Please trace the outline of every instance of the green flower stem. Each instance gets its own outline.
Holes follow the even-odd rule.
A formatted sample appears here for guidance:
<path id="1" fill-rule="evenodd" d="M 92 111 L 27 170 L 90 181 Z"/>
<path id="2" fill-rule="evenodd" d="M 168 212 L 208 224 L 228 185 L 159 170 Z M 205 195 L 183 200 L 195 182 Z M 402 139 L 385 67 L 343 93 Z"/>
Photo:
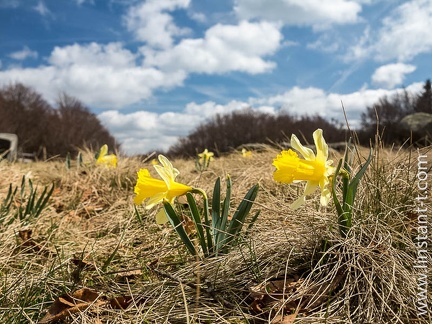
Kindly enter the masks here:
<path id="1" fill-rule="evenodd" d="M 197 193 L 201 195 L 202 195 L 203 199 L 204 209 L 204 216 L 205 228 L 207 240 L 207 247 L 209 252 L 213 250 L 213 243 L 212 239 L 211 230 L 208 211 L 209 209 L 208 199 L 207 195 L 204 190 L 203 190 L 199 188 L 193 188 L 192 193 Z"/>

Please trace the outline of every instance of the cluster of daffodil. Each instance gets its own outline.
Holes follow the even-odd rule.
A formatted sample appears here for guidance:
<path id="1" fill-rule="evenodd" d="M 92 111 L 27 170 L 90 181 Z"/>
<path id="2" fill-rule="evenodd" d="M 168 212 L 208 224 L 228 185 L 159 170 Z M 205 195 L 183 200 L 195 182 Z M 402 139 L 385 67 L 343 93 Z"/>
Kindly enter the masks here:
<path id="1" fill-rule="evenodd" d="M 208 169 L 210 162 L 214 160 L 214 154 L 213 152 L 209 152 L 208 149 L 206 149 L 201 153 L 199 153 L 197 158 L 195 161 L 195 167 L 197 171 L 202 172 Z"/>
<path id="2" fill-rule="evenodd" d="M 352 159 L 349 154 L 348 145 L 344 157 L 339 163 L 337 167 L 332 167 L 333 161 L 328 159 L 328 146 L 322 134 L 322 129 L 317 129 L 313 134 L 314 141 L 316 149 L 316 154 L 309 148 L 303 146 L 294 134 L 291 138 L 291 147 L 302 155 L 301 159 L 297 153 L 290 149 L 282 151 L 272 163 L 276 168 L 274 175 L 274 179 L 279 182 L 289 184 L 303 181 L 307 182 L 304 192 L 291 206 L 292 209 L 297 209 L 305 202 L 306 196 L 311 194 L 319 187 L 321 190 L 321 195 L 320 202 L 322 206 L 327 206 L 332 196 L 337 210 L 339 230 L 340 234 L 345 238 L 352 224 L 352 214 L 357 188 L 358 185 L 372 159 L 372 149 L 370 152 L 369 157 L 362 167 L 353 178 L 351 172 Z M 336 195 L 336 182 L 339 175 L 342 176 L 342 204 Z"/>
<path id="3" fill-rule="evenodd" d="M 183 221 L 185 216 L 175 210 L 174 203 L 175 198 L 182 195 L 186 195 L 191 219 L 194 224 L 198 242 L 204 257 L 215 256 L 221 253 L 226 253 L 239 239 L 243 225 L 257 195 L 258 185 L 253 186 L 246 195 L 236 210 L 230 221 L 229 218 L 231 191 L 231 179 L 227 176 L 227 187 L 225 199 L 221 200 L 220 183 L 220 177 L 215 183 L 212 200 L 211 213 L 209 207 L 209 200 L 204 190 L 176 182 L 179 172 L 164 155 L 158 155 L 160 165 L 153 165 L 156 171 L 162 179 L 152 177 L 148 169 L 142 169 L 138 171 L 138 179 L 134 190 L 136 195 L 134 201 L 138 206 L 146 201 L 146 208 L 149 209 L 162 202 L 164 207 L 156 214 L 156 221 L 159 225 L 169 221 L 191 254 L 196 255 L 200 254 L 198 247 L 194 245 L 192 238 L 187 232 Z M 199 194 L 203 201 L 203 206 L 199 209 L 193 194 Z M 249 223 L 249 230 L 258 216 L 258 211 Z"/>
<path id="4" fill-rule="evenodd" d="M 147 169 L 141 169 L 138 173 L 138 179 L 134 190 L 136 194 L 134 202 L 138 205 L 146 201 L 146 209 L 150 208 L 162 202 L 164 207 L 156 214 L 156 221 L 159 225 L 169 221 L 191 254 L 198 256 L 199 252 L 190 235 L 186 230 L 184 222 L 184 215 L 175 210 L 174 203 L 175 198 L 182 195 L 186 195 L 191 219 L 195 225 L 196 235 L 204 257 L 212 256 L 224 253 L 238 241 L 243 226 L 257 195 L 259 186 L 255 185 L 247 193 L 229 221 L 229 216 L 232 184 L 229 175 L 226 180 L 227 184 L 225 199 L 221 199 L 221 181 L 219 177 L 215 183 L 210 213 L 208 195 L 201 189 L 192 187 L 175 181 L 179 172 L 164 155 L 159 155 L 159 161 L 161 165 L 153 165 L 157 172 L 162 179 L 153 178 Z M 339 161 L 337 167 L 333 167 L 333 161 L 328 159 L 328 146 L 323 136 L 321 128 L 312 133 L 317 153 L 302 145 L 296 136 L 292 134 L 291 143 L 292 149 L 282 151 L 272 162 L 276 169 L 273 175 L 274 179 L 278 182 L 290 184 L 303 181 L 307 181 L 304 193 L 292 203 L 291 208 L 296 209 L 305 203 L 307 196 L 312 194 L 319 187 L 321 191 L 320 202 L 322 206 L 327 206 L 332 196 L 338 216 L 339 231 L 342 237 L 346 237 L 352 225 L 352 215 L 355 198 L 359 182 L 365 173 L 372 159 L 372 149 L 367 160 L 357 173 L 352 177 L 352 159 L 347 148 L 344 158 Z M 212 153 L 206 150 L 200 154 L 202 166 L 209 162 L 212 157 Z M 338 176 L 342 177 L 341 191 L 342 203 L 338 197 L 336 191 Z M 199 209 L 193 194 L 200 194 L 203 200 L 203 207 Z M 249 222 L 248 233 L 259 214 L 259 210 Z"/>

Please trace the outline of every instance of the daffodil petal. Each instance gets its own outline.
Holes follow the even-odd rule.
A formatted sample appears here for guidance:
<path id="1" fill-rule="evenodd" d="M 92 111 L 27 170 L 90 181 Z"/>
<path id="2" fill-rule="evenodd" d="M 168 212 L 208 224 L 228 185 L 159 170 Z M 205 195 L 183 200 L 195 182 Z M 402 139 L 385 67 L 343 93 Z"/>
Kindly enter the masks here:
<path id="1" fill-rule="evenodd" d="M 302 206 L 305 202 L 306 200 L 304 195 L 301 196 L 295 201 L 290 205 L 290 208 L 293 210 L 297 209 Z"/>
<path id="2" fill-rule="evenodd" d="M 164 208 L 161 208 L 156 215 L 156 223 L 160 225 L 164 224 L 169 221 L 168 220 L 168 219 L 165 212 Z"/>
<path id="3" fill-rule="evenodd" d="M 108 155 L 106 155 L 99 158 L 98 157 L 97 164 L 105 164 L 109 166 L 113 166 L 113 167 L 117 166 L 117 159 L 116 155 L 112 154 Z"/>
<path id="4" fill-rule="evenodd" d="M 329 201 L 330 201 L 331 196 L 331 192 L 329 188 L 328 189 L 330 181 L 327 177 L 323 177 L 320 182 L 319 184 L 321 191 L 321 193 L 320 202 L 322 206 L 327 206 Z"/>
<path id="5" fill-rule="evenodd" d="M 328 146 L 322 134 L 324 134 L 323 133 L 322 129 L 317 129 L 313 134 L 314 142 L 316 147 L 317 153 L 317 159 L 321 161 L 326 161 L 328 157 Z"/>
<path id="6" fill-rule="evenodd" d="M 104 156 L 108 153 L 108 148 L 107 144 L 104 144 L 100 149 L 98 157 L 98 159 Z"/>
<path id="7" fill-rule="evenodd" d="M 134 201 L 136 204 L 140 204 L 146 199 L 156 195 L 160 193 L 165 193 L 168 189 L 164 181 L 152 177 L 147 169 L 141 169 L 137 172 L 138 176 L 137 182 L 134 188 L 134 191 L 136 195 Z"/>
<path id="8" fill-rule="evenodd" d="M 320 204 L 323 206 L 327 206 L 331 198 L 331 193 L 329 189 L 328 188 L 324 188 L 326 189 L 322 190 L 320 200 Z"/>
<path id="9" fill-rule="evenodd" d="M 319 183 L 314 181 L 307 181 L 307 182 L 304 193 L 305 196 L 312 194 L 316 189 L 319 185 Z"/>
<path id="10" fill-rule="evenodd" d="M 172 177 L 172 172 L 171 172 L 165 168 L 159 165 L 154 165 L 155 170 L 156 170 L 159 175 L 163 180 L 168 188 L 169 188 L 171 182 L 174 181 Z"/>
<path id="11" fill-rule="evenodd" d="M 310 149 L 302 145 L 296 135 L 292 134 L 291 139 L 291 147 L 298 151 L 306 160 L 313 160 L 315 159 L 315 155 L 313 151 Z"/>
<path id="12" fill-rule="evenodd" d="M 175 168 L 173 166 L 169 160 L 164 156 L 163 155 L 159 155 L 158 158 L 161 164 L 166 171 L 169 177 L 174 181 L 177 176 L 178 176 L 180 172 Z"/>
<path id="13" fill-rule="evenodd" d="M 156 194 L 149 198 L 146 203 L 146 209 L 149 209 L 158 204 L 161 203 L 166 196 L 167 193 L 166 192 L 162 192 L 157 194 Z"/>

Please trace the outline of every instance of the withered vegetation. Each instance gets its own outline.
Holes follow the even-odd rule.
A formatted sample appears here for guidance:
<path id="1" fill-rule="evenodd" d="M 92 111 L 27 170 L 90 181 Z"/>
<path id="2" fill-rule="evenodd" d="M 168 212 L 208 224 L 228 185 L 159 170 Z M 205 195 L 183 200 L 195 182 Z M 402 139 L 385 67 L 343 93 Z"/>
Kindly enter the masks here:
<path id="1" fill-rule="evenodd" d="M 14 218 L 15 211 L 24 203 L 16 194 L 7 212 L 0 213 L 0 323 L 431 323 L 431 317 L 417 317 L 417 276 L 413 266 L 417 257 L 416 241 L 418 216 L 415 198 L 418 193 L 416 181 L 418 151 L 407 149 L 376 149 L 373 164 L 360 184 L 352 229 L 347 239 L 342 239 L 338 233 L 333 203 L 326 208 L 319 207 L 319 199 L 311 198 L 305 206 L 293 212 L 288 207 L 303 188 L 275 183 L 272 178 L 272 160 L 280 151 L 276 148 L 253 153 L 252 157 L 244 158 L 240 152 L 217 158 L 204 173 L 196 173 L 193 159 L 176 159 L 171 162 L 181 171 L 178 181 L 205 189 L 210 197 L 216 178 L 231 175 L 233 199 L 236 207 L 250 187 L 258 182 L 261 186 L 253 210 L 262 210 L 250 236 L 228 254 L 203 260 L 191 258 L 171 227 L 157 225 L 154 220 L 158 208 L 149 210 L 133 204 L 136 173 L 140 168 L 147 168 L 156 176 L 149 161 L 120 157 L 117 168 L 95 167 L 93 161 L 93 152 L 86 152 L 83 166 L 72 165 L 68 170 L 63 162 L 0 163 L 0 205 L 6 197 L 10 186 L 20 188 L 23 175 L 30 179 L 39 194 L 53 183 L 55 187 L 47 206 L 37 217 Z M 357 159 L 357 166 L 364 162 L 369 150 L 360 149 Z M 432 164 L 429 147 L 420 151 L 427 155 L 429 168 Z M 429 284 L 427 299 L 432 301 L 432 290 Z M 321 253 L 323 244 L 327 245 L 327 254 Z M 432 211 L 429 198 L 425 206 Z M 333 152 L 335 161 L 341 156 Z"/>

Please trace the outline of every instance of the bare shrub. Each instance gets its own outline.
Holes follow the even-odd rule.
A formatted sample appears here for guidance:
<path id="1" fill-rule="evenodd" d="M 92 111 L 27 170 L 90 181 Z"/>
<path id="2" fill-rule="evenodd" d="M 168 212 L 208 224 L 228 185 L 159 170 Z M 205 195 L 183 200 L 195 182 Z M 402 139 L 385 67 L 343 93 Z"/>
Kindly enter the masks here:
<path id="1" fill-rule="evenodd" d="M 168 155 L 175 156 L 194 156 L 198 152 L 206 148 L 220 154 L 228 152 L 241 145 L 253 143 L 278 143 L 286 141 L 293 133 L 311 143 L 313 142 L 312 136 L 308 135 L 306 137 L 302 134 L 311 134 L 315 129 L 319 128 L 323 129 L 329 141 L 343 141 L 346 139 L 344 130 L 339 126 L 317 115 L 311 116 L 303 116 L 299 117 L 286 114 L 271 115 L 261 112 L 255 111 L 249 108 L 224 115 L 219 114 L 205 123 L 202 124 L 186 137 L 180 138 L 178 142 L 169 149 Z"/>
<path id="2" fill-rule="evenodd" d="M 74 153 L 84 146 L 96 149 L 105 143 L 110 147 L 118 148 L 114 139 L 93 113 L 78 100 L 64 93 L 59 97 L 57 110 L 53 107 L 36 92 L 32 89 L 18 82 L 0 89 L 0 132 L 14 133 L 18 135 L 20 149 L 25 152 L 34 153 L 39 157 L 66 156 L 67 152 Z"/>

